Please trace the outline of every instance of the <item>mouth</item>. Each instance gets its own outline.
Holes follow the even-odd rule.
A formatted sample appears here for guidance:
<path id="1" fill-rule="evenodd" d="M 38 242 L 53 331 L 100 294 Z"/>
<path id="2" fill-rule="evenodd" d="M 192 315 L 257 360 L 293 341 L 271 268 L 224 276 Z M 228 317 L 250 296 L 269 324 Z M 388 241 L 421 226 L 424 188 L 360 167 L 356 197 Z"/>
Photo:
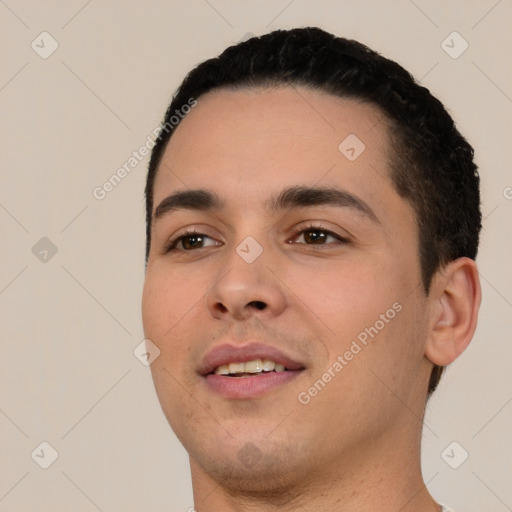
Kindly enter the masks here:
<path id="1" fill-rule="evenodd" d="M 222 375 L 237 378 L 245 378 L 252 377 L 271 372 L 279 373 L 286 371 L 294 371 L 289 369 L 288 369 L 282 364 L 269 359 L 255 359 L 247 362 L 231 362 L 227 364 L 223 364 L 216 367 L 212 373 L 215 375 Z"/>
<path id="2" fill-rule="evenodd" d="M 257 343 L 243 346 L 222 345 L 215 348 L 207 354 L 198 372 L 205 378 L 209 390 L 226 398 L 241 399 L 256 398 L 284 385 L 299 376 L 305 369 L 304 365 L 272 347 Z"/>

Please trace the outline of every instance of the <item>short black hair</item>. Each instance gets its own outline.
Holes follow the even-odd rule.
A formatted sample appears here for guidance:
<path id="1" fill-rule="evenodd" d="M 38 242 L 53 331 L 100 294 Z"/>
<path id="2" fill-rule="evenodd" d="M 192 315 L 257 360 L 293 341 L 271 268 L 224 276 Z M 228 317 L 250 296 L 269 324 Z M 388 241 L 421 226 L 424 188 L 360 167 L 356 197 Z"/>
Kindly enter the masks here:
<path id="1" fill-rule="evenodd" d="M 481 227 L 479 180 L 473 149 L 457 129 L 453 120 L 440 101 L 421 85 L 400 65 L 356 41 L 335 36 L 316 27 L 276 31 L 230 46 L 220 56 L 205 61 L 191 71 L 176 92 L 165 115 L 164 122 L 151 155 L 146 186 L 146 263 L 150 251 L 154 180 L 164 151 L 175 128 L 171 120 L 176 110 L 212 90 L 222 88 L 239 89 L 256 87 L 300 86 L 374 105 L 380 110 L 387 126 L 391 143 L 389 158 L 390 177 L 399 195 L 408 200 L 414 210 L 419 232 L 419 257 L 424 291 L 428 296 L 433 275 L 440 267 L 460 257 L 476 258 Z M 429 394 L 435 390 L 444 369 L 435 365 L 429 383 Z"/>

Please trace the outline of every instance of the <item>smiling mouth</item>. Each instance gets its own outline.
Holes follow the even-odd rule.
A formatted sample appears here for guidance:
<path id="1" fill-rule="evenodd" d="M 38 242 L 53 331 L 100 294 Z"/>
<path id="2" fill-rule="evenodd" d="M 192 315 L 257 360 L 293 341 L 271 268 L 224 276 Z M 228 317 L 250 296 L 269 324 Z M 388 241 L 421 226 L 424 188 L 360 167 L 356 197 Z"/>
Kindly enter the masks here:
<path id="1" fill-rule="evenodd" d="M 209 389 L 224 398 L 231 400 L 239 400 L 256 399 L 291 382 L 302 373 L 305 369 L 301 364 L 280 355 L 278 361 L 270 359 L 271 355 L 259 358 L 254 354 L 248 355 L 247 359 L 243 356 L 232 354 L 232 361 L 228 357 L 217 359 L 217 363 L 222 362 L 222 364 L 212 365 L 202 374 Z"/>
<path id="2" fill-rule="evenodd" d="M 235 378 L 242 378 L 255 377 L 270 373 L 278 373 L 290 371 L 284 365 L 268 359 L 256 359 L 246 362 L 233 362 L 217 366 L 211 374 Z"/>

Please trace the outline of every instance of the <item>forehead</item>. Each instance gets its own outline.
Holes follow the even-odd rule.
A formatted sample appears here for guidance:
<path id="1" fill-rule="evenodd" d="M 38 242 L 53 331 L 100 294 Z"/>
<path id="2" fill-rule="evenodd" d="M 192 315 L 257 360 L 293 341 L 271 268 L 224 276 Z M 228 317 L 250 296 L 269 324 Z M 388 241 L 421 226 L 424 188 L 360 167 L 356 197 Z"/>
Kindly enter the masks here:
<path id="1" fill-rule="evenodd" d="M 383 115 L 378 108 L 370 104 L 300 87 L 280 87 L 276 88 L 251 88 L 239 90 L 219 89 L 199 97 L 197 104 L 176 128 L 166 148 L 155 180 L 154 193 L 154 205 L 173 190 L 181 188 L 195 188 L 207 186 L 225 194 L 240 194 L 240 188 L 250 189 L 252 198 L 271 189 L 281 189 L 291 184 L 357 187 L 364 182 L 368 194 L 378 194 L 383 185 L 391 186 L 387 173 L 389 146 L 387 127 Z"/>

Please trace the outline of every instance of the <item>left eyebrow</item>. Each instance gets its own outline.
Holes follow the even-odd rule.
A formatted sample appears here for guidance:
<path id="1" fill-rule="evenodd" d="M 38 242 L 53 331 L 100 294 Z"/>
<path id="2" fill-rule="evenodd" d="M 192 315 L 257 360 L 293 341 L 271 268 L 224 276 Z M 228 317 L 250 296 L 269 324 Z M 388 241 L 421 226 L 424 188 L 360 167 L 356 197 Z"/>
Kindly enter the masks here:
<path id="1" fill-rule="evenodd" d="M 361 199 L 349 192 L 332 187 L 315 187 L 295 186 L 284 189 L 276 196 L 272 197 L 265 202 L 265 206 L 274 211 L 302 208 L 317 206 L 332 206 L 352 209 L 364 215 L 375 223 L 380 224 L 379 220 L 371 208 Z M 194 189 L 192 190 L 178 191 L 163 199 L 156 209 L 154 215 L 155 221 L 174 211 L 182 209 L 206 211 L 219 211 L 225 206 L 225 202 L 215 193 L 204 189 Z"/>
<path id="2" fill-rule="evenodd" d="M 270 209 L 277 211 L 283 209 L 290 209 L 314 206 L 328 206 L 343 207 L 353 209 L 364 215 L 374 222 L 380 225 L 380 222 L 373 210 L 361 199 L 349 192 L 332 187 L 310 187 L 296 186 L 285 189 L 275 197 L 271 198 L 266 204 Z"/>

